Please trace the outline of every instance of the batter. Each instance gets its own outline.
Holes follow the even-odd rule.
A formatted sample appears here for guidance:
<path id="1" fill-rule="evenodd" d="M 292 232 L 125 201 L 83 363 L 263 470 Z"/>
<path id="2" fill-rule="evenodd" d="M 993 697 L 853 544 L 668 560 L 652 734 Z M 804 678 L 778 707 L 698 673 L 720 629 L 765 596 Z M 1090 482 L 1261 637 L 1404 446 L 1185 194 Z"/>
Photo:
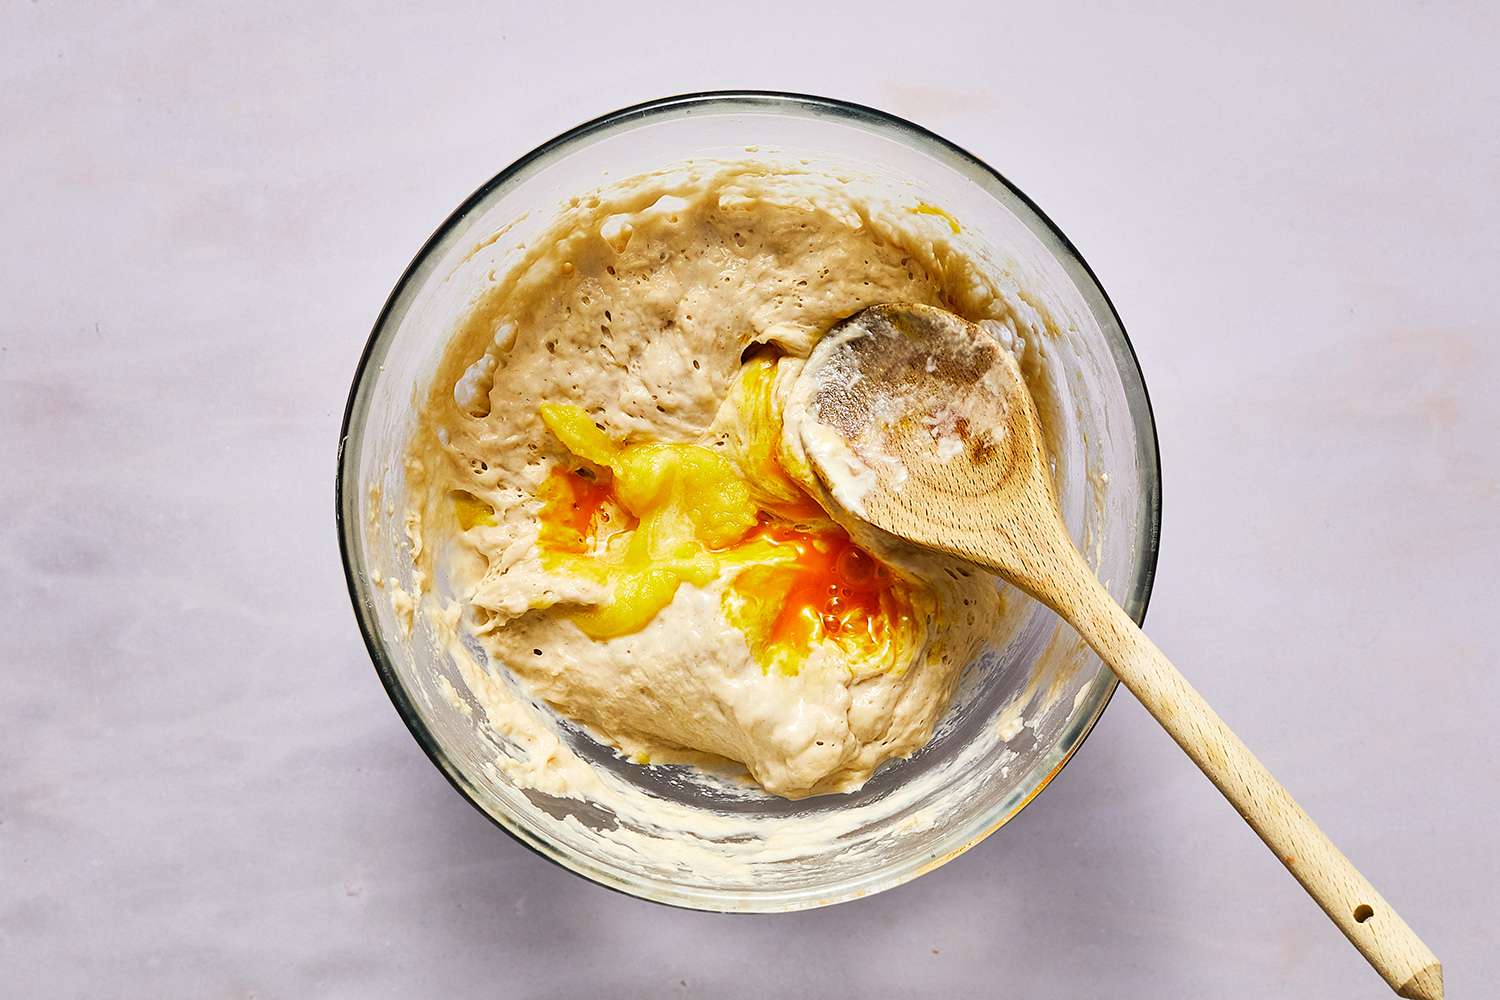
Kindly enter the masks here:
<path id="1" fill-rule="evenodd" d="M 941 306 L 973 320 L 995 319 L 1021 348 L 1013 304 L 943 238 L 957 222 L 931 206 L 870 205 L 829 179 L 762 165 L 720 163 L 634 179 L 570 204 L 522 262 L 478 299 L 443 355 L 407 456 L 409 520 L 420 585 L 438 572 L 465 599 L 465 623 L 497 665 L 521 677 L 536 696 L 638 762 L 738 763 L 766 790 L 788 798 L 858 789 L 883 761 L 912 754 L 931 737 L 959 678 L 1000 612 L 995 582 L 956 562 L 888 544 L 870 534 L 821 488 L 780 416 L 788 391 L 813 344 L 832 324 L 873 303 L 904 300 Z"/>

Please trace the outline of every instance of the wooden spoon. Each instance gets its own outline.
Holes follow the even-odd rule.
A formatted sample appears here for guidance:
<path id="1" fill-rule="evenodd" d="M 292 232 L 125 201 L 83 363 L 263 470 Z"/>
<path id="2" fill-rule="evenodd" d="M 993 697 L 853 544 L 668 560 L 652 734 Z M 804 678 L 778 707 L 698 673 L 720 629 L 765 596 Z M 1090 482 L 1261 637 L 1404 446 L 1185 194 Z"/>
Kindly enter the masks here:
<path id="1" fill-rule="evenodd" d="M 834 328 L 815 348 L 798 380 L 788 410 L 816 473 L 842 505 L 870 524 L 908 542 L 957 556 L 997 573 L 1048 606 L 1074 627 L 1228 800 L 1389 985 L 1402 997 L 1441 1000 L 1442 968 L 1436 957 L 1111 597 L 1074 547 L 1059 512 L 1033 402 L 1014 358 L 991 334 L 944 310 L 919 305 L 889 304 L 870 307 Z"/>

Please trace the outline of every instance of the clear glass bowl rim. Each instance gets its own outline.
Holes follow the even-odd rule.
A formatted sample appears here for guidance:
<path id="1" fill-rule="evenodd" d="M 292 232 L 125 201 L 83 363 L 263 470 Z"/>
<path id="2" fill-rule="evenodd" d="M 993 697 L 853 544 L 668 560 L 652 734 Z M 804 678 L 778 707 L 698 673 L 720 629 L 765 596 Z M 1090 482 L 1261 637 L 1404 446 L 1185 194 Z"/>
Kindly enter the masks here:
<path id="1" fill-rule="evenodd" d="M 459 794 L 500 829 L 534 853 L 601 886 L 650 901 L 705 910 L 791 911 L 832 904 L 893 888 L 964 853 L 1014 818 L 1058 775 L 1092 731 L 1119 684 L 1113 677 L 1091 712 L 1083 713 L 1062 733 L 1048 756 L 1057 759 L 1030 789 L 1002 806 L 977 835 L 965 837 L 921 864 L 912 863 L 830 892 L 827 886 L 779 897 L 773 905 L 735 906 L 733 895 L 684 897 L 620 879 L 522 828 L 510 817 L 489 811 L 477 790 L 449 758 L 419 714 L 390 661 L 372 611 L 374 596 L 355 564 L 360 486 L 346 448 L 351 434 L 362 435 L 368 400 L 366 380 L 388 337 L 394 335 L 391 314 L 448 235 L 479 205 L 527 168 L 565 154 L 592 139 L 642 120 L 683 117 L 702 110 L 788 113 L 849 120 L 914 147 L 962 171 L 1013 212 L 1023 205 L 1054 243 L 1051 249 L 1079 286 L 1116 359 L 1136 435 L 1137 463 L 1146 504 L 1146 523 L 1138 525 L 1135 577 L 1122 605 L 1139 624 L 1144 621 L 1157 567 L 1161 517 L 1161 471 L 1154 413 L 1135 349 L 1111 300 L 1085 259 L 1059 227 L 1018 187 L 983 160 L 941 136 L 894 114 L 838 99 L 780 91 L 732 90 L 687 93 L 640 103 L 589 120 L 536 147 L 503 169 L 469 196 L 442 222 L 414 256 L 383 304 L 357 364 L 340 429 L 335 487 L 335 519 L 346 583 L 360 632 L 379 678 L 398 713 L 424 752 Z"/>

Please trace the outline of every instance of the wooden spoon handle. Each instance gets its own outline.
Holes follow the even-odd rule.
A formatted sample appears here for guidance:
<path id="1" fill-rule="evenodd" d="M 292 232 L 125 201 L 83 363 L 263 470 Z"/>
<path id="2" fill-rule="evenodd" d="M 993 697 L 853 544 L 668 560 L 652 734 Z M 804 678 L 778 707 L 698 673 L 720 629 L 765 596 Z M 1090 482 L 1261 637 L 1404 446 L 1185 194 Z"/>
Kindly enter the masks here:
<path id="1" fill-rule="evenodd" d="M 1439 1000 L 1443 992 L 1441 966 L 1435 955 L 1326 835 L 1107 592 L 1071 545 L 1071 587 L 1050 587 L 1036 595 L 1069 621 L 1220 791 L 1380 975 L 1402 997 Z"/>

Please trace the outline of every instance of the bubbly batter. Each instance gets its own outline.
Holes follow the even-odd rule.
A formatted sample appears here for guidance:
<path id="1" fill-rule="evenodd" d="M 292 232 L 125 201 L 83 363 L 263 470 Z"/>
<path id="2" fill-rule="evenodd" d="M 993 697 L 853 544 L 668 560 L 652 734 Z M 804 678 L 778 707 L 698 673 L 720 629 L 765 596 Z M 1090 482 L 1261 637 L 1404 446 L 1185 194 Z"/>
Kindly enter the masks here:
<path id="1" fill-rule="evenodd" d="M 465 623 L 495 662 L 522 678 L 535 695 L 638 762 L 740 763 L 765 790 L 787 797 L 857 789 L 886 759 L 910 755 L 925 743 L 1000 609 L 994 582 L 957 562 L 884 543 L 847 514 L 812 477 L 795 435 L 782 432 L 781 407 L 809 349 L 832 324 L 873 303 L 904 300 L 942 306 L 973 320 L 996 319 L 1019 345 L 1013 304 L 943 238 L 957 222 L 930 206 L 869 206 L 829 179 L 765 165 L 716 163 L 632 180 L 572 203 L 516 270 L 503 276 L 476 302 L 443 356 L 407 456 L 410 523 L 419 584 L 440 572 L 465 599 Z"/>

